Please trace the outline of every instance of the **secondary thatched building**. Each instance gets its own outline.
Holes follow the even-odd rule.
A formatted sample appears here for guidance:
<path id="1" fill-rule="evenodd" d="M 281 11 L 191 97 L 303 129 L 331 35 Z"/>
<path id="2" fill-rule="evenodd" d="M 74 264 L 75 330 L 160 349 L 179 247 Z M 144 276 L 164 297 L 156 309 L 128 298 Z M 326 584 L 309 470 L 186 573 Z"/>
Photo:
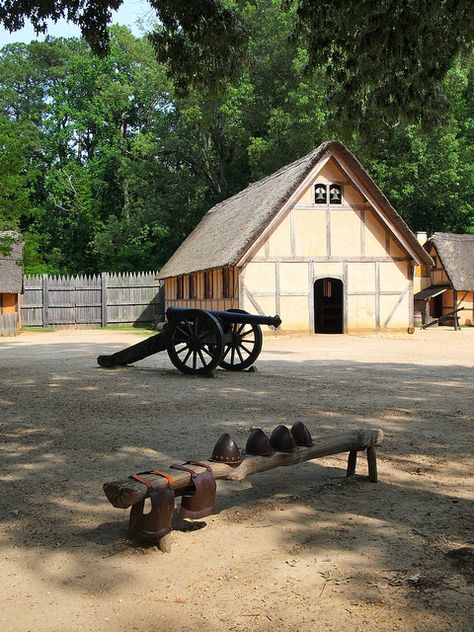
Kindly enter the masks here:
<path id="1" fill-rule="evenodd" d="M 23 245 L 18 235 L 9 231 L 4 232 L 0 232 L 0 336 L 5 335 L 16 335 L 21 325 L 21 315 L 20 296 L 23 291 Z"/>
<path id="2" fill-rule="evenodd" d="M 340 142 L 325 142 L 312 152 L 210 209 L 198 225 L 160 271 L 160 278 L 165 280 L 165 304 L 215 309 L 241 308 L 252 312 L 279 313 L 283 321 L 282 330 L 336 333 L 380 329 L 406 330 L 413 326 L 413 272 L 415 264 L 431 266 L 431 258 L 352 153 Z"/>
<path id="3" fill-rule="evenodd" d="M 420 313 L 423 324 L 427 324 L 432 320 L 451 314 L 456 310 L 461 309 L 456 315 L 459 319 L 460 325 L 474 325 L 474 234 L 459 234 L 435 232 L 425 244 L 425 248 L 434 261 L 434 266 L 427 274 L 424 288 L 415 294 L 415 310 Z M 453 320 L 447 319 L 445 323 L 450 324 Z"/>

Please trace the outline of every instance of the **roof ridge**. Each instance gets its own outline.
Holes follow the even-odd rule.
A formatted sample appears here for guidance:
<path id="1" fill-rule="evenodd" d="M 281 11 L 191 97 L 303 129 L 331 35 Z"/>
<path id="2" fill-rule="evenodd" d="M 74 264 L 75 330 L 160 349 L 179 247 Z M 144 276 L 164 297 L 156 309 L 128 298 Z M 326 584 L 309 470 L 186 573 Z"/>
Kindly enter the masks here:
<path id="1" fill-rule="evenodd" d="M 431 239 L 437 236 L 442 236 L 443 238 L 450 239 L 474 239 L 474 234 L 470 233 L 450 233 L 438 231 L 437 231 L 428 239 Z"/>
<path id="2" fill-rule="evenodd" d="M 299 158 L 288 164 L 284 165 L 274 172 L 254 182 L 249 183 L 245 188 L 220 202 L 210 208 L 207 214 L 218 211 L 221 206 L 228 202 L 237 200 L 240 197 L 246 194 L 253 189 L 255 189 L 268 183 L 285 173 L 327 150 L 331 144 L 337 141 L 323 141 L 318 147 L 307 154 Z"/>

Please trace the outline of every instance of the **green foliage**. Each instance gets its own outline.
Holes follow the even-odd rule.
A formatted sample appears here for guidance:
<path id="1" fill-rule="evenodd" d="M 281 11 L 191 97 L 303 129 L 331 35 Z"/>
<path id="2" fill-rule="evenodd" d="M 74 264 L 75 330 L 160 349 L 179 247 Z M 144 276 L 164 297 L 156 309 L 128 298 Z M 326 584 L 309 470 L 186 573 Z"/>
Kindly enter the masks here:
<path id="1" fill-rule="evenodd" d="M 421 122 L 432 127 L 439 121 L 440 114 L 449 110 L 449 100 L 441 84 L 458 56 L 470 53 L 474 39 L 474 25 L 471 0 L 448 1 L 444 0 L 355 0 L 351 2 L 344 0 L 287 0 L 286 6 L 298 6 L 295 33 L 305 43 L 309 57 L 308 68 L 325 68 L 332 83 L 330 101 L 340 121 L 352 129 L 359 128 L 366 132 L 379 118 L 390 124 L 404 122 Z"/>
<path id="2" fill-rule="evenodd" d="M 445 118 L 429 132 L 424 132 L 420 125 L 401 126 L 388 130 L 385 136 L 379 139 L 376 145 L 371 144 L 371 149 L 367 159 L 369 169 L 376 181 L 413 230 L 457 232 L 474 232 L 474 156 L 472 140 L 472 85 L 474 62 L 473 58 L 464 68 L 457 62 L 446 78 L 444 88 L 451 101 L 451 116 Z"/>
<path id="3" fill-rule="evenodd" d="M 98 58 L 83 40 L 62 38 L 8 46 L 0 51 L 0 229 L 21 230 L 24 240 L 27 272 L 78 273 L 160 268 L 210 206 L 313 149 L 324 139 L 340 138 L 353 150 L 413 229 L 460 231 L 474 231 L 474 122 L 474 62 L 472 56 L 456 57 L 438 87 L 444 113 L 428 128 L 419 120 L 406 122 L 402 116 L 384 119 L 370 99 L 358 118 L 349 119 L 333 106 L 335 74 L 323 64 L 308 72 L 312 62 L 306 46 L 291 38 L 301 3 L 293 3 L 283 12 L 279 0 L 261 0 L 257 2 L 227 3 L 247 36 L 245 63 L 231 81 L 215 81 L 211 89 L 202 76 L 184 92 L 173 69 L 157 61 L 155 48 L 147 38 L 137 39 L 123 26 L 110 29 L 109 54 Z"/>
<path id="4" fill-rule="evenodd" d="M 33 159 L 34 152 L 37 148 L 38 136 L 34 127 L 27 122 L 14 122 L 5 115 L 0 113 L 0 230 L 18 230 L 20 226 L 20 219 L 26 217 L 31 217 L 34 211 L 30 196 L 37 174 Z"/>
<path id="5" fill-rule="evenodd" d="M 338 0 L 277 0 L 272 8 L 292 23 L 286 37 L 300 42 L 307 54 L 307 68 L 311 74 L 316 69 L 324 71 L 332 85 L 326 96 L 340 127 L 344 123 L 345 133 L 368 124 L 367 131 L 378 117 L 390 124 L 401 122 L 422 122 L 433 126 L 450 105 L 442 88 L 442 82 L 458 56 L 470 53 L 474 39 L 474 25 L 471 0 Z M 255 42 L 255 24 L 247 18 L 254 12 L 257 20 L 262 9 L 268 13 L 269 0 L 149 0 L 156 14 L 156 27 L 151 36 L 158 61 L 165 64 L 180 92 L 205 85 L 218 92 L 239 75 L 241 66 L 250 65 Z M 43 0 L 39 4 L 27 0 L 4 0 L 0 5 L 0 23 L 13 32 L 30 20 L 38 32 L 45 32 L 47 20 L 64 18 L 80 27 L 84 38 L 96 53 L 103 55 L 110 50 L 110 39 L 107 27 L 113 11 L 122 5 L 122 0 Z M 268 24 L 276 25 L 270 18 Z"/>

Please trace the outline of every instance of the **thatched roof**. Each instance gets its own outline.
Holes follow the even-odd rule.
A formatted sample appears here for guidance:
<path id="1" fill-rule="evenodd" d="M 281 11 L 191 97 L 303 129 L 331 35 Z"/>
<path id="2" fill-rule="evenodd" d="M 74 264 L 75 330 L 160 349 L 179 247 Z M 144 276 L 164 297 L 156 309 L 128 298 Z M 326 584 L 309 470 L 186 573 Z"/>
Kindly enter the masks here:
<path id="1" fill-rule="evenodd" d="M 323 159 L 332 155 L 348 166 L 371 195 L 375 202 L 382 210 L 387 221 L 397 228 L 405 240 L 414 259 L 420 263 L 431 265 L 432 261 L 408 227 L 354 156 L 342 143 L 335 141 L 327 141 L 308 154 L 257 182 L 250 185 L 244 190 L 212 207 L 197 226 L 176 251 L 160 271 L 159 278 L 166 278 L 212 268 L 234 266 L 238 263 L 316 165 Z"/>
<path id="2" fill-rule="evenodd" d="M 6 255 L 0 251 L 0 293 L 21 293 L 23 290 L 23 268 L 22 264 L 23 256 L 23 244 L 20 240 L 18 235 L 10 231 L 0 232 L 0 242 L 6 240 L 11 246 L 9 253 Z"/>
<path id="3" fill-rule="evenodd" d="M 474 234 L 460 234 L 436 232 L 430 238 L 425 246 L 429 251 L 430 245 L 434 246 L 441 262 L 454 289 L 468 291 L 474 291 Z"/>

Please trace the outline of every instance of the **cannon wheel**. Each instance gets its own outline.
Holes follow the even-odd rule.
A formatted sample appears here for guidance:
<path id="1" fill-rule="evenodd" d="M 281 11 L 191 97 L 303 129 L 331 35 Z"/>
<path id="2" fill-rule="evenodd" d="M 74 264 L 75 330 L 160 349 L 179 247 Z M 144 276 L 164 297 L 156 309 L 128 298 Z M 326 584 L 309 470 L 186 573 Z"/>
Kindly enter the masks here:
<path id="1" fill-rule="evenodd" d="M 209 373 L 218 365 L 224 350 L 224 334 L 220 323 L 213 315 L 201 310 L 191 309 L 184 312 L 170 322 L 167 331 L 167 349 L 169 357 L 174 366 L 183 373 L 196 375 Z"/>
<path id="2" fill-rule="evenodd" d="M 222 368 L 232 371 L 240 371 L 252 366 L 258 357 L 262 348 L 263 338 L 260 325 L 256 324 L 226 323 L 224 330 L 226 334 L 230 333 L 232 337 L 232 341 L 225 346 L 222 358 L 219 364 Z M 231 309 L 226 311 L 248 314 L 245 310 L 237 309 Z"/>

